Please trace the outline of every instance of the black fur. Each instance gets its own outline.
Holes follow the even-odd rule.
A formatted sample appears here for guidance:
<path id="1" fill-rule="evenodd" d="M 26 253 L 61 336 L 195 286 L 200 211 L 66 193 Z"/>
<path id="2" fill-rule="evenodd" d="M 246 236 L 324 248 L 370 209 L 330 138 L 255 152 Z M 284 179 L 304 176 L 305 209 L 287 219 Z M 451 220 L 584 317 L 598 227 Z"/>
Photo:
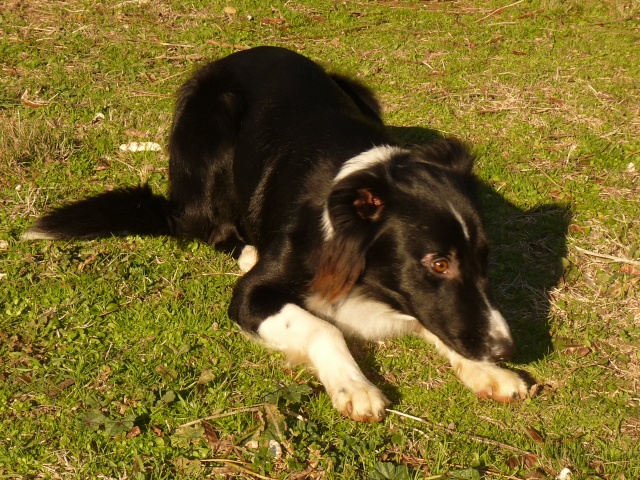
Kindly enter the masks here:
<path id="1" fill-rule="evenodd" d="M 137 234 L 142 235 L 169 235 L 171 232 L 168 214 L 168 202 L 165 197 L 153 194 L 148 184 L 143 186 L 124 188 L 105 192 L 72 204 L 57 208 L 38 220 L 30 230 L 45 233 L 52 239 L 89 239 L 103 237 Z"/>
<path id="2" fill-rule="evenodd" d="M 85 238 L 115 234 L 167 234 L 180 238 L 199 239 L 223 250 L 239 252 L 244 245 L 256 246 L 260 261 L 237 284 L 228 313 L 246 330 L 256 332 L 265 318 L 277 313 L 288 302 L 305 308 L 308 298 L 314 294 L 333 305 L 357 287 L 359 294 L 383 303 L 399 312 L 416 318 L 449 348 L 470 359 L 496 361 L 507 359 L 513 352 L 511 337 L 489 338 L 490 303 L 486 275 L 488 246 L 474 197 L 473 158 L 459 141 L 442 139 L 427 147 L 393 151 L 387 160 L 374 163 L 334 181 L 346 161 L 376 146 L 395 145 L 382 124 L 379 105 L 370 90 L 345 76 L 330 76 L 313 61 L 282 48 L 261 47 L 234 54 L 204 66 L 184 85 L 179 95 L 170 140 L 170 185 L 168 201 L 154 194 L 146 187 L 113 191 L 64 207 L 38 220 L 28 233 L 56 238 Z M 446 258 L 449 271 L 439 272 L 439 258 Z M 325 208 L 331 224 L 331 234 L 323 220 Z"/>

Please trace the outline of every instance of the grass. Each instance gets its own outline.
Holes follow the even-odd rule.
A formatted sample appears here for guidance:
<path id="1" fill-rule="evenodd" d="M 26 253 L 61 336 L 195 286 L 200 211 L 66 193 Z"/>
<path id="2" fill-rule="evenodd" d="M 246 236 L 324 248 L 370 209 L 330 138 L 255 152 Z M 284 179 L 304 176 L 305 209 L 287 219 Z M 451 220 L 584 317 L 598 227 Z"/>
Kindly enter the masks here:
<path id="1" fill-rule="evenodd" d="M 190 478 L 240 475 L 249 478 L 446 478 L 469 479 L 553 478 L 568 467 L 574 479 L 640 479 L 640 176 L 640 62 L 640 9 L 632 0 L 576 1 L 557 0 L 452 2 L 257 2 L 69 0 L 62 2 L 4 0 L 0 15 L 0 475 L 6 478 Z M 311 374 L 301 368 L 287 369 L 281 357 L 251 342 L 229 320 L 225 311 L 239 271 L 232 260 L 199 243 L 181 244 L 168 239 L 129 238 L 89 242 L 23 243 L 17 237 L 45 208 L 111 187 L 149 181 L 159 192 L 167 188 L 165 152 L 130 153 L 117 148 L 128 141 L 153 141 L 165 146 L 175 91 L 199 63 L 261 43 L 286 46 L 374 86 L 384 104 L 386 121 L 408 142 L 428 138 L 431 129 L 463 138 L 475 146 L 492 248 L 491 273 L 496 297 L 513 329 L 520 350 L 512 366 L 527 372 L 537 383 L 537 395 L 521 403 L 501 405 L 477 399 L 456 380 L 442 359 L 415 338 L 354 348 L 367 373 L 394 401 L 393 409 L 422 421 L 392 412 L 382 424 L 360 425 L 339 416 Z"/>

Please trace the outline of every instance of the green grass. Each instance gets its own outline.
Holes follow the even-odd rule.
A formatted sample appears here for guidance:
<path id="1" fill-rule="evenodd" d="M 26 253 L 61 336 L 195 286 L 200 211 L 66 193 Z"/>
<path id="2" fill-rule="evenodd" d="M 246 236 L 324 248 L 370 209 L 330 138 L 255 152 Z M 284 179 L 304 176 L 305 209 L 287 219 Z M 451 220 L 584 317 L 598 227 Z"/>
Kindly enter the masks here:
<path id="1" fill-rule="evenodd" d="M 640 192 L 640 8 L 631 0 L 586 1 L 536 0 L 517 2 L 276 2 L 146 1 L 4 1 L 0 10 L 0 434 L 0 476 L 7 478 L 188 478 L 242 475 L 248 478 L 553 478 L 566 466 L 576 479 L 640 479 Z M 537 396 L 506 406 L 475 398 L 455 378 L 443 360 L 415 338 L 354 347 L 364 369 L 394 402 L 393 409 L 421 418 L 422 422 L 391 413 L 382 424 L 361 425 L 339 416 L 309 371 L 287 368 L 282 358 L 251 341 L 227 318 L 226 309 L 239 271 L 232 260 L 198 243 L 183 244 L 167 239 L 128 238 L 88 242 L 18 242 L 19 235 L 45 208 L 107 188 L 147 181 L 158 191 L 166 190 L 166 152 L 126 153 L 117 148 L 128 141 L 153 141 L 165 146 L 175 91 L 199 63 L 262 43 L 290 47 L 340 72 L 353 74 L 374 88 L 384 104 L 386 121 L 408 142 L 428 138 L 431 130 L 460 137 L 475 145 L 492 248 L 491 275 L 497 300 L 511 324 L 520 350 L 512 366 L 527 372 L 538 384 Z"/>

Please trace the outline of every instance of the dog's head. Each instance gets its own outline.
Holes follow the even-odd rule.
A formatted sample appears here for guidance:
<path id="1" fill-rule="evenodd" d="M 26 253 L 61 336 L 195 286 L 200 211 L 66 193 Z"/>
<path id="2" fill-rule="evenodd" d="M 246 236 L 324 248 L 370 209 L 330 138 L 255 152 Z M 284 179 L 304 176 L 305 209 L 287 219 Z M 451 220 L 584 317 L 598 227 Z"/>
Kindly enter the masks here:
<path id="1" fill-rule="evenodd" d="M 393 147 L 378 147 L 350 160 L 345 164 L 336 178 L 327 202 L 323 221 L 325 240 L 312 288 L 328 302 L 336 302 L 357 284 L 369 295 L 418 320 L 447 346 L 465 357 L 476 360 L 501 361 L 509 359 L 515 349 L 507 324 L 491 300 L 487 277 L 488 246 L 480 214 L 475 202 L 475 179 L 472 174 L 473 158 L 462 144 L 454 140 L 442 140 L 422 149 L 406 150 Z"/>

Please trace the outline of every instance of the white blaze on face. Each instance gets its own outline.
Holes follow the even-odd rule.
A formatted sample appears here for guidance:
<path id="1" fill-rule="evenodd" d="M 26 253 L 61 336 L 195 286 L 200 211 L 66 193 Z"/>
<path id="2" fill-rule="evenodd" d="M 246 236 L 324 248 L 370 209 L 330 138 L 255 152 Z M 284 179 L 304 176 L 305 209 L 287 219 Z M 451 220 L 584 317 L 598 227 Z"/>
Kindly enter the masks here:
<path id="1" fill-rule="evenodd" d="M 408 151 L 396 146 L 383 145 L 374 147 L 350 159 L 344 163 L 333 181 L 334 185 L 348 176 L 377 164 L 386 162 L 390 160 L 396 155 L 408 153 Z M 329 213 L 325 204 L 321 224 L 325 240 L 332 238 L 334 232 Z"/>
<path id="2" fill-rule="evenodd" d="M 448 204 L 454 216 L 459 223 L 462 229 L 464 235 L 467 241 L 470 241 L 470 237 L 469 230 L 462 216 L 449 201 Z"/>
<path id="3" fill-rule="evenodd" d="M 498 343 L 504 340 L 511 342 L 512 339 L 509 327 L 506 321 L 500 312 L 492 306 L 486 295 L 483 295 L 486 304 L 489 311 L 489 324 L 488 333 L 492 342 Z"/>
<path id="4" fill-rule="evenodd" d="M 511 335 L 510 330 L 504 318 L 500 312 L 496 309 L 490 307 L 489 334 L 492 339 L 500 340 L 501 339 L 511 339 Z"/>

